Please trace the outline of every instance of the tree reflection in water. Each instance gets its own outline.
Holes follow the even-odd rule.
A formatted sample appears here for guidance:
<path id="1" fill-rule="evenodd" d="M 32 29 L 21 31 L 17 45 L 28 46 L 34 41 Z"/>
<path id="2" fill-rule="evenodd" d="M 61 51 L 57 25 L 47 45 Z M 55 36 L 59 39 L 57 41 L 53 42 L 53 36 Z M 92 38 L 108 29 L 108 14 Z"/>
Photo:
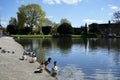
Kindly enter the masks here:
<path id="1" fill-rule="evenodd" d="M 81 39 L 63 38 L 43 39 L 36 39 L 32 38 L 34 39 L 16 39 L 16 41 L 23 45 L 24 48 L 28 49 L 35 50 L 37 54 L 38 60 L 40 63 L 45 61 L 47 57 L 51 57 L 54 59 L 52 60 L 57 60 L 58 64 L 58 65 L 61 68 L 58 75 L 58 80 L 120 80 L 120 39 L 111 39 L 96 39 L 90 38 L 86 39 Z M 73 64 L 76 66 L 70 65 L 66 65 L 69 64 Z M 67 56 L 63 56 L 66 55 L 67 53 Z"/>

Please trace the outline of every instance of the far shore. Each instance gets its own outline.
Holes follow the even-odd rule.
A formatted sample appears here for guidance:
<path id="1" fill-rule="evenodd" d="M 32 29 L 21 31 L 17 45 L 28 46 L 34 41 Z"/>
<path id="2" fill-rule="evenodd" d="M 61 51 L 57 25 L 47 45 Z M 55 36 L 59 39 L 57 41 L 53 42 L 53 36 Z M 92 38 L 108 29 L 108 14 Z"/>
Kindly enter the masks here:
<path id="1" fill-rule="evenodd" d="M 107 39 L 112 38 L 120 38 L 120 36 L 110 37 L 102 37 L 99 35 L 100 36 L 90 35 L 68 35 L 64 36 L 52 35 L 34 35 L 28 34 L 30 35 L 11 35 L 11 37 L 18 38 L 65 38 L 63 37 L 72 38 L 109 38 Z"/>
<path id="2" fill-rule="evenodd" d="M 65 36 L 59 36 L 47 35 L 11 35 L 12 37 L 17 38 L 54 38 L 52 37 L 56 38 L 65 37 L 77 38 L 81 38 L 81 35 L 77 35 Z"/>
<path id="3" fill-rule="evenodd" d="M 12 37 L 0 37 L 0 80 L 55 80 L 55 78 L 51 77 L 51 75 L 45 71 L 42 73 L 35 73 L 33 72 L 39 70 L 37 69 L 39 65 L 39 63 L 37 62 L 33 63 L 29 63 L 29 59 L 25 60 L 20 60 L 20 59 L 22 56 L 24 50 L 22 46 L 16 42 L 15 41 Z M 5 51 L 5 52 L 2 51 L 6 50 Z"/>

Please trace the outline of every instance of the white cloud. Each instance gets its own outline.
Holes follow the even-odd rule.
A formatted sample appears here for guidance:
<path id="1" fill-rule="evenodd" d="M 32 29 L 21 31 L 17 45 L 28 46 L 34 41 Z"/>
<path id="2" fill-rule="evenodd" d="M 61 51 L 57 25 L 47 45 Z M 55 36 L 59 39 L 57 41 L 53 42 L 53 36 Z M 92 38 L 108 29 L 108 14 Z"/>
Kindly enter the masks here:
<path id="1" fill-rule="evenodd" d="M 59 0 L 55 0 L 56 3 L 59 4 L 62 2 Z"/>
<path id="2" fill-rule="evenodd" d="M 46 18 L 50 19 L 54 18 L 54 16 L 46 16 Z"/>
<path id="3" fill-rule="evenodd" d="M 19 4 L 31 3 L 39 0 L 16 0 L 16 3 Z"/>
<path id="4" fill-rule="evenodd" d="M 51 4 L 55 4 L 54 0 L 43 0 L 43 3 Z"/>
<path id="5" fill-rule="evenodd" d="M 120 7 L 113 5 L 108 5 L 111 10 L 120 10 Z"/>
<path id="6" fill-rule="evenodd" d="M 75 4 L 82 1 L 83 0 L 62 0 L 64 3 L 69 4 Z"/>
<path id="7" fill-rule="evenodd" d="M 44 2 L 42 3 L 53 4 L 59 4 L 63 3 L 70 4 L 75 4 L 82 1 L 83 0 L 41 0 Z"/>
<path id="8" fill-rule="evenodd" d="M 102 23 L 104 21 L 100 20 L 90 19 L 84 19 L 83 22 L 88 23 Z"/>

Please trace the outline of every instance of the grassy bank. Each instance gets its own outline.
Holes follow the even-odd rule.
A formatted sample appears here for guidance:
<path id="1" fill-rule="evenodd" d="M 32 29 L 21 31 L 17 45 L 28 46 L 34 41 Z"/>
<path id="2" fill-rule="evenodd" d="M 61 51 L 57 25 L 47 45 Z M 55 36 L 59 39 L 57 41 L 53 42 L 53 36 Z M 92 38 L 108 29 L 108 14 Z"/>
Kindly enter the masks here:
<path id="1" fill-rule="evenodd" d="M 53 36 L 51 35 L 11 35 L 12 37 L 17 38 L 53 38 Z M 75 38 L 80 38 L 82 36 L 80 35 L 73 35 L 70 37 Z M 60 37 L 59 35 L 58 37 Z"/>
<path id="2" fill-rule="evenodd" d="M 12 37 L 17 38 L 52 38 L 52 35 L 11 35 Z"/>

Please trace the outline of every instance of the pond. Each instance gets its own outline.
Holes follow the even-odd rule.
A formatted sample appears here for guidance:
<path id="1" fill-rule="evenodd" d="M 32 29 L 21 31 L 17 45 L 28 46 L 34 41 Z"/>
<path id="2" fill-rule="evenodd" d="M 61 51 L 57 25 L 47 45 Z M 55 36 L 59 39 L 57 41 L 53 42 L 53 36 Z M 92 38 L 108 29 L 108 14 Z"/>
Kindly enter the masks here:
<path id="1" fill-rule="evenodd" d="M 107 39 L 98 39 L 94 38 L 84 39 L 80 39 L 62 38 L 55 38 L 45 39 L 39 38 L 41 39 L 35 38 L 31 39 L 16 39 L 16 41 L 20 43 L 24 48 L 25 49 L 32 50 L 36 52 L 38 58 L 38 62 L 40 62 L 40 63 L 44 61 L 49 57 L 53 58 L 52 59 L 52 61 L 50 65 L 49 64 L 50 69 L 53 65 L 53 62 L 56 61 L 59 68 L 59 71 L 57 75 L 57 79 L 60 80 L 120 80 L 120 39 L 111 39 L 113 38 Z"/>

